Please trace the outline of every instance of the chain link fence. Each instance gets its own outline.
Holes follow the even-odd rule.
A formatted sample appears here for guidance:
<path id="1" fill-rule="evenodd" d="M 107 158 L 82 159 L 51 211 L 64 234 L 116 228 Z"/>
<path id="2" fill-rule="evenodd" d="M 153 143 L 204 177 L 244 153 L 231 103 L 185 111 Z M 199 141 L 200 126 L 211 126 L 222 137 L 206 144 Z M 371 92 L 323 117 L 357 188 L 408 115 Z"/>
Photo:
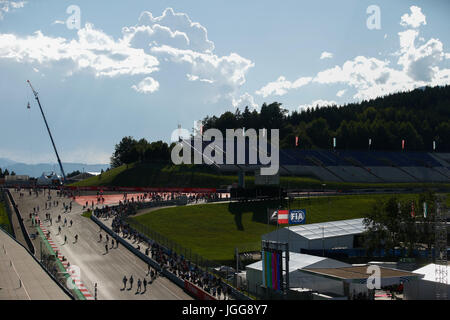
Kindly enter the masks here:
<path id="1" fill-rule="evenodd" d="M 123 221 L 128 224 L 131 228 L 162 246 L 166 253 L 170 254 L 174 252 L 188 260 L 202 270 L 214 275 L 219 278 L 226 284 L 232 288 L 234 295 L 240 299 L 254 299 L 254 297 L 248 295 L 248 291 L 245 286 L 241 289 L 236 289 L 236 273 L 235 269 L 221 264 L 215 261 L 206 258 L 194 252 L 189 248 L 185 247 L 143 224 L 129 218 L 124 218 Z"/>

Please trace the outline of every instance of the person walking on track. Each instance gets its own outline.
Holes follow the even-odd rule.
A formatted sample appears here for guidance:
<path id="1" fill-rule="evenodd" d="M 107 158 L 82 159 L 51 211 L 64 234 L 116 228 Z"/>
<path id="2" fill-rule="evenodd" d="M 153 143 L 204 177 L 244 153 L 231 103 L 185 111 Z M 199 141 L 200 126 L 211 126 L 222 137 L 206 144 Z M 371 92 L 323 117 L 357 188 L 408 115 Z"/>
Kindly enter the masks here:
<path id="1" fill-rule="evenodd" d="M 122 281 L 123 281 L 124 286 L 123 290 L 127 289 L 126 288 L 127 281 L 127 277 L 125 276 L 124 276 Z"/>
<path id="2" fill-rule="evenodd" d="M 132 288 L 133 282 L 134 280 L 132 275 L 131 275 L 129 280 L 130 282 L 130 286 L 129 290 L 133 289 Z"/>
<path id="3" fill-rule="evenodd" d="M 140 277 L 137 282 L 137 289 L 136 293 L 140 293 L 141 291 L 141 285 L 142 283 Z"/>

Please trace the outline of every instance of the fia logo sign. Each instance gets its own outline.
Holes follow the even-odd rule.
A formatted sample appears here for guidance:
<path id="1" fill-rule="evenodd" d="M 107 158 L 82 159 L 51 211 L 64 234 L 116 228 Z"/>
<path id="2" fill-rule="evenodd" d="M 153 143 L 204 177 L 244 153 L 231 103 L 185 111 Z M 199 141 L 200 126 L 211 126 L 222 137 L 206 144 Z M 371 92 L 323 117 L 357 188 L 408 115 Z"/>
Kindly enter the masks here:
<path id="1" fill-rule="evenodd" d="M 300 210 L 290 210 L 289 215 L 289 224 L 304 224 L 306 220 L 306 210 L 304 209 Z"/>

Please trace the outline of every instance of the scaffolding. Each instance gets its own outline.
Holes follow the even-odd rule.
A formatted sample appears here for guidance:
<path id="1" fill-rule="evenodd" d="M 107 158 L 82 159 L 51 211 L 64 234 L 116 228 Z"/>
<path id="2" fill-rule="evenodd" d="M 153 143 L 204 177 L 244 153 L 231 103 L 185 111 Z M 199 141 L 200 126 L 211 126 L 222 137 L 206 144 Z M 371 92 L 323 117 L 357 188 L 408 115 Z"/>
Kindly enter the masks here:
<path id="1" fill-rule="evenodd" d="M 447 263 L 448 265 L 447 256 L 447 208 L 445 205 L 445 197 L 437 197 L 436 203 L 435 224 L 435 274 L 436 296 L 436 300 L 447 300 L 447 286 L 448 282 L 447 273 Z"/>

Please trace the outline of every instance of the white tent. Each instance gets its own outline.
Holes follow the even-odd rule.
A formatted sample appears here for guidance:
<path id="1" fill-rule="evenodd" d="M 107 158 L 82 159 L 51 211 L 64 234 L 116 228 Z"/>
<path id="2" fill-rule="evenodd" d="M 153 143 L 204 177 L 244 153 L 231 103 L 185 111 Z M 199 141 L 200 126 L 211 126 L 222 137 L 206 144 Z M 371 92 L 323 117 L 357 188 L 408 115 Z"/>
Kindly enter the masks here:
<path id="1" fill-rule="evenodd" d="M 52 183 L 50 179 L 44 174 L 46 173 L 42 173 L 42 174 L 37 180 L 37 184 L 40 185 L 50 185 Z"/>
<path id="2" fill-rule="evenodd" d="M 289 254 L 289 280 L 290 288 L 307 288 L 311 290 L 323 292 L 331 292 L 339 295 L 343 295 L 343 290 L 341 281 L 319 277 L 302 271 L 302 269 L 325 268 L 331 268 L 350 267 L 351 265 L 340 261 L 329 258 L 291 252 Z M 262 260 L 246 266 L 246 276 L 248 283 L 248 289 L 252 292 L 260 291 L 260 287 L 262 283 Z"/>
<path id="3" fill-rule="evenodd" d="M 283 242 L 288 242 L 290 251 L 298 252 L 302 249 L 319 250 L 323 249 L 344 248 L 353 248 L 354 236 L 362 233 L 366 229 L 363 223 L 363 219 L 351 219 L 349 220 L 344 220 L 287 227 L 281 228 L 262 236 L 262 240 L 267 240 Z"/>
<path id="4" fill-rule="evenodd" d="M 441 284 L 436 281 L 436 264 L 429 264 L 421 268 L 413 271 L 414 273 L 423 274 L 424 276 L 421 280 L 406 282 L 404 285 L 404 298 L 407 300 L 435 300 L 436 296 L 437 288 L 440 286 L 445 287 L 447 292 L 447 299 L 450 299 L 450 285 L 448 281 L 447 284 Z M 448 265 L 446 266 L 448 276 L 450 273 L 450 268 Z"/>

